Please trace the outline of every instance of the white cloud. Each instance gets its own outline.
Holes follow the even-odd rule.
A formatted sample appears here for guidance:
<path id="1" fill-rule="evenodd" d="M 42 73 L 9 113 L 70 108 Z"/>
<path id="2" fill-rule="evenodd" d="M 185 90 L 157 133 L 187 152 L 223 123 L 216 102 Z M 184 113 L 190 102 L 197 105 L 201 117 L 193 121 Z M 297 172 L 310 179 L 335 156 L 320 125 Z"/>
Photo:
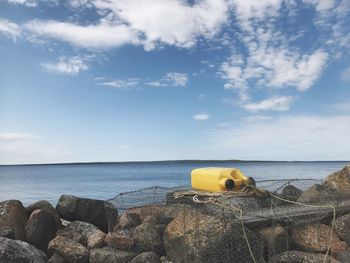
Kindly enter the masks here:
<path id="1" fill-rule="evenodd" d="M 134 88 L 138 86 L 140 82 L 138 78 L 129 78 L 125 80 L 119 79 L 109 80 L 103 79 L 97 84 L 103 86 L 107 86 L 120 89 L 125 89 Z"/>
<path id="2" fill-rule="evenodd" d="M 196 114 L 198 115 L 194 115 L 192 116 L 194 120 L 201 120 L 199 121 L 206 120 L 207 120 L 211 117 L 207 114 Z"/>
<path id="3" fill-rule="evenodd" d="M 155 81 L 150 81 L 145 83 L 146 85 L 156 87 L 166 87 L 170 86 L 175 87 L 179 86 L 180 87 L 184 87 L 187 85 L 188 79 L 188 75 L 184 73 L 173 72 L 169 72 L 159 80 Z"/>
<path id="4" fill-rule="evenodd" d="M 2 33 L 6 35 L 11 37 L 12 38 L 14 42 L 16 42 L 16 38 L 21 35 L 21 30 L 19 26 L 18 25 L 14 23 L 9 21 L 10 20 L 2 19 L 0 17 L 0 33 Z"/>
<path id="5" fill-rule="evenodd" d="M 36 20 L 26 23 L 25 28 L 38 35 L 44 36 L 67 42 L 79 47 L 88 48 L 109 48 L 121 46 L 126 44 L 143 45 L 146 50 L 154 49 L 156 46 L 166 44 L 185 48 L 192 47 L 200 37 L 211 38 L 220 30 L 223 23 L 227 21 L 228 15 L 228 1 L 224 0 L 203 0 L 191 5 L 179 0 L 145 0 L 141 1 L 133 0 L 125 1 L 121 0 L 101 1 L 95 1 L 75 0 L 70 4 L 74 7 L 79 7 L 94 4 L 100 14 L 109 14 L 102 17 L 99 23 L 95 24 L 81 25 L 72 23 L 55 21 Z"/>
<path id="6" fill-rule="evenodd" d="M 350 67 L 346 68 L 342 73 L 341 76 L 342 80 L 350 81 Z"/>
<path id="7" fill-rule="evenodd" d="M 192 47 L 196 42 L 198 37 L 202 36 L 210 38 L 216 34 L 221 26 L 227 19 L 227 13 L 229 9 L 229 2 L 224 0 L 205 0 L 197 1 L 191 6 L 184 1 L 176 0 L 145 0 L 141 1 L 135 0 L 113 0 L 109 1 L 95 1 L 96 8 L 112 10 L 120 20 L 129 25 L 130 29 L 140 32 L 144 35 L 144 45 L 146 49 L 153 49 L 158 42 L 181 47 Z"/>
<path id="8" fill-rule="evenodd" d="M 247 122 L 242 125 L 234 127 L 230 129 L 226 128 L 211 131 L 204 135 L 210 140 L 206 143 L 211 146 L 207 151 L 218 153 L 217 157 L 226 158 L 230 156 L 240 159 L 271 160 L 348 160 L 350 153 L 350 140 L 347 138 L 350 133 L 350 116 L 323 117 L 295 116 L 284 116 L 280 118 L 263 122 Z"/>
<path id="9" fill-rule="evenodd" d="M 60 57 L 58 61 L 59 62 L 51 63 L 43 63 L 41 64 L 43 68 L 50 72 L 67 74 L 72 75 L 76 75 L 80 72 L 88 69 L 88 65 L 86 63 L 82 58 L 76 56 L 74 57 Z"/>
<path id="10" fill-rule="evenodd" d="M 333 105 L 333 107 L 334 109 L 342 111 L 350 111 L 350 102 L 340 102 Z"/>
<path id="11" fill-rule="evenodd" d="M 19 133 L 8 132 L 4 133 L 0 133 L 0 142 L 10 142 L 22 140 L 29 140 L 38 138 L 38 136 L 28 133 Z"/>
<path id="12" fill-rule="evenodd" d="M 264 111 L 272 110 L 279 111 L 285 111 L 289 110 L 290 105 L 293 99 L 291 96 L 273 96 L 271 98 L 254 103 L 248 103 L 243 105 L 242 107 L 249 111 L 253 112 Z"/>
<path id="13" fill-rule="evenodd" d="M 7 0 L 9 4 L 10 2 L 10 4 L 23 5 L 29 7 L 36 7 L 37 5 L 37 1 L 35 0 Z"/>
<path id="14" fill-rule="evenodd" d="M 108 48 L 121 46 L 125 44 L 133 44 L 137 45 L 139 42 L 137 34 L 127 26 L 122 24 L 113 24 L 107 21 L 102 21 L 101 23 L 94 25 L 89 25 L 85 26 L 71 23 L 54 21 L 45 21 L 36 20 L 28 22 L 24 26 L 26 29 L 36 34 L 68 42 L 78 47 L 91 48 Z"/>
<path id="15" fill-rule="evenodd" d="M 273 118 L 271 116 L 263 115 L 252 115 L 254 116 L 249 116 L 244 118 L 245 121 L 250 122 L 260 122 L 270 120 Z"/>
<path id="16" fill-rule="evenodd" d="M 71 152 L 61 145 L 54 143 L 46 142 L 40 137 L 34 134 L 28 133 L 21 133 L 5 132 L 0 134 L 0 164 L 12 164 L 35 163 L 51 163 L 61 161 L 69 161 L 71 157 Z"/>

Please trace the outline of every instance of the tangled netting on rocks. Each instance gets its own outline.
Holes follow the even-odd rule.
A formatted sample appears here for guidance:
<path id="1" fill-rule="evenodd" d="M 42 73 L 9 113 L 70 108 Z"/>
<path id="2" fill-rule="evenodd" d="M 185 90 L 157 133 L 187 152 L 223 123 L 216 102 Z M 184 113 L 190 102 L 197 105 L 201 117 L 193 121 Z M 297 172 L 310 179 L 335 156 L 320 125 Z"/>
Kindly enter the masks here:
<path id="1" fill-rule="evenodd" d="M 118 244 L 126 249 L 139 253 L 152 251 L 158 255 L 163 262 L 234 262 L 238 263 L 283 262 L 350 262 L 350 251 L 348 245 L 350 241 L 350 182 L 347 190 L 346 186 L 347 182 L 341 182 L 342 176 L 332 179 L 327 177 L 325 181 L 309 179 L 270 180 L 258 181 L 256 187 L 244 188 L 238 192 L 213 193 L 197 192 L 185 187 L 172 188 L 152 187 L 120 194 L 106 202 L 106 212 L 118 209 L 118 218 L 109 218 L 109 235 L 119 238 Z M 121 237 L 125 238 L 122 243 Z"/>

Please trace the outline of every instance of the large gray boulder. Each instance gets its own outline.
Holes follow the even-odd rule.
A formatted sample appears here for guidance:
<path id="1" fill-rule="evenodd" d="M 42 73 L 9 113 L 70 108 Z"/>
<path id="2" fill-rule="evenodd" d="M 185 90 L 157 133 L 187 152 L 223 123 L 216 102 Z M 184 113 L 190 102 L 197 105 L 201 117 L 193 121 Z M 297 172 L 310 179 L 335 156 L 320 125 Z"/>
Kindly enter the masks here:
<path id="1" fill-rule="evenodd" d="M 17 239 L 24 240 L 25 236 L 25 226 L 27 221 L 26 210 L 20 201 L 16 200 L 8 200 L 6 201 L 0 202 L 0 232 L 4 236 L 11 237 L 14 233 L 14 238 Z M 14 232 L 11 236 L 10 232 Z"/>
<path id="2" fill-rule="evenodd" d="M 184 262 L 214 262 L 218 263 L 227 262 L 244 263 L 254 262 L 253 257 L 255 258 L 255 262 L 264 262 L 262 252 L 262 243 L 256 235 L 246 228 L 244 233 L 240 222 L 231 219 L 205 215 L 199 212 L 192 213 L 184 213 L 175 218 L 167 227 L 164 234 L 164 243 L 167 257 L 173 262 L 177 263 Z M 252 252 L 251 255 L 247 243 L 248 242 Z"/>
<path id="3" fill-rule="evenodd" d="M 324 185 L 329 187 L 337 191 L 337 192 L 346 193 L 350 194 L 350 165 L 346 166 L 342 169 L 343 170 L 337 171 L 327 176 L 324 181 Z"/>
<path id="4" fill-rule="evenodd" d="M 4 237 L 0 237 L 0 263 L 46 263 L 48 259 L 46 255 L 41 251 L 35 247 L 23 241 L 9 239 Z"/>
<path id="5" fill-rule="evenodd" d="M 281 196 L 285 199 L 292 201 L 297 201 L 297 200 L 301 195 L 303 192 L 303 191 L 294 186 L 289 184 L 283 188 L 281 192 Z"/>
<path id="6" fill-rule="evenodd" d="M 49 242 L 48 249 L 48 254 L 50 255 L 54 255 L 55 253 L 61 255 L 65 260 L 66 261 L 70 263 L 88 263 L 89 261 L 89 252 L 87 248 L 80 244 L 71 240 L 61 236 L 57 236 L 57 237 Z"/>
<path id="7" fill-rule="evenodd" d="M 132 237 L 135 243 L 135 249 L 139 252 L 153 251 L 159 255 L 161 255 L 164 253 L 163 238 L 163 233 L 158 230 L 160 229 L 156 227 L 156 225 L 151 222 L 147 223 L 148 222 L 145 222 L 140 225 L 136 227 L 133 233 Z"/>
<path id="8" fill-rule="evenodd" d="M 328 187 L 328 186 L 317 184 L 315 184 L 303 192 L 297 200 L 297 202 L 309 204 L 307 203 L 317 203 L 321 204 L 327 201 L 333 200 L 339 197 L 338 193 L 333 190 L 333 189 Z"/>
<path id="9" fill-rule="evenodd" d="M 65 227 L 57 231 L 57 236 L 62 236 L 69 239 L 81 244 L 85 246 L 87 246 L 88 241 L 89 237 L 93 235 L 98 228 L 90 223 L 78 221 L 75 221 L 70 223 Z"/>
<path id="10" fill-rule="evenodd" d="M 34 245 L 43 251 L 47 250 L 48 243 L 54 238 L 58 229 L 56 218 L 50 213 L 40 209 L 38 209 L 31 213 L 31 215 L 26 225 L 25 229 L 26 233 L 25 232 L 26 239 L 30 244 Z"/>
<path id="11" fill-rule="evenodd" d="M 133 252 L 127 251 L 117 250 L 112 248 L 106 247 L 102 248 L 91 249 L 90 252 L 89 263 L 123 263 L 128 262 L 134 258 L 137 254 Z"/>
<path id="12" fill-rule="evenodd" d="M 98 227 L 102 230 L 106 232 L 108 229 L 108 220 L 105 205 L 105 201 L 101 200 L 92 199 L 76 197 L 71 195 L 62 195 L 59 200 L 56 209 L 61 217 L 62 218 L 69 221 L 82 221 L 87 222 L 93 224 Z M 115 214 L 117 211 L 115 208 Z"/>

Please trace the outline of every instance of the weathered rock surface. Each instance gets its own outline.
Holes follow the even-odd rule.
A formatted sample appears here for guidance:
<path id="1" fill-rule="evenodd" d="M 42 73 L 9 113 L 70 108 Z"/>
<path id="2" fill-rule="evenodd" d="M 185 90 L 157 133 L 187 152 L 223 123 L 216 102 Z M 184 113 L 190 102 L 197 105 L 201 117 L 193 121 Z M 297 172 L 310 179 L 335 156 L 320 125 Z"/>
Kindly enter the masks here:
<path id="1" fill-rule="evenodd" d="M 40 200 L 26 207 L 27 214 L 27 218 L 31 217 L 30 216 L 35 210 L 40 209 L 45 211 L 51 214 L 55 219 L 59 228 L 61 225 L 61 223 L 60 218 L 57 211 L 56 210 L 51 204 L 51 203 L 46 200 Z"/>
<path id="2" fill-rule="evenodd" d="M 104 246 L 105 245 L 105 241 L 104 241 L 106 237 L 106 234 L 100 230 L 95 230 L 88 238 L 87 243 L 87 247 L 90 249 L 95 248 L 99 248 Z"/>
<path id="3" fill-rule="evenodd" d="M 335 221 L 335 228 L 334 226 L 335 231 L 339 236 L 339 237 L 350 245 L 350 214 L 345 214 L 345 215 L 338 217 Z"/>
<path id="4" fill-rule="evenodd" d="M 0 237 L 6 237 L 8 238 L 15 239 L 15 231 L 13 227 L 7 226 L 2 226 L 4 227 L 0 227 Z"/>
<path id="5" fill-rule="evenodd" d="M 303 192 L 303 191 L 299 189 L 292 185 L 288 185 L 283 188 L 281 193 L 283 198 L 288 199 L 286 200 L 296 201 L 300 197 Z"/>
<path id="6" fill-rule="evenodd" d="M 50 213 L 40 209 L 38 209 L 32 212 L 30 217 L 27 222 L 25 229 L 25 233 L 26 239 L 30 244 L 34 245 L 43 251 L 47 251 L 48 242 L 54 238 L 58 229 L 57 221 L 54 216 Z"/>
<path id="7" fill-rule="evenodd" d="M 10 228 L 12 228 L 14 232 L 15 239 L 17 239 L 24 240 L 25 236 L 25 226 L 27 221 L 26 210 L 20 201 L 16 200 L 9 200 L 1 202 L 0 203 L 0 230 L 5 232 Z"/>
<path id="8" fill-rule="evenodd" d="M 105 243 L 110 247 L 121 250 L 130 250 L 134 244 L 134 240 L 127 236 L 119 233 L 111 232 L 109 233 L 108 233 L 105 239 Z"/>
<path id="9" fill-rule="evenodd" d="M 164 241 L 167 257 L 173 262 L 231 262 L 233 258 L 236 263 L 247 263 L 254 262 L 248 248 L 246 240 L 244 236 L 241 224 L 228 219 L 216 217 L 193 212 L 195 213 L 184 213 L 173 220 L 167 227 L 164 234 Z M 257 236 L 246 228 L 245 231 L 254 257 L 257 262 L 264 262 L 262 252 L 261 243 Z"/>
<path id="10" fill-rule="evenodd" d="M 128 262 L 136 256 L 136 253 L 127 251 L 122 251 L 107 247 L 102 248 L 92 249 L 90 251 L 90 259 L 89 263 L 123 263 Z"/>
<path id="11" fill-rule="evenodd" d="M 130 263 L 160 263 L 161 261 L 159 257 L 156 253 L 152 252 L 143 252 L 131 260 Z"/>
<path id="12" fill-rule="evenodd" d="M 350 262 L 350 250 L 345 250 L 347 251 L 341 251 L 336 253 L 334 256 L 337 260 L 343 263 L 347 263 Z"/>
<path id="13" fill-rule="evenodd" d="M 133 233 L 132 237 L 135 242 L 135 249 L 139 252 L 153 251 L 159 255 L 161 255 L 164 253 L 163 238 L 163 233 L 160 233 L 159 231 L 154 224 L 150 223 L 142 223 L 141 225 L 137 226 L 133 232 Z"/>
<path id="14" fill-rule="evenodd" d="M 310 253 L 301 251 L 297 251 L 291 250 L 277 255 L 271 259 L 271 262 L 282 263 L 320 263 L 324 262 L 325 256 L 325 255 L 317 253 Z M 328 260 L 326 260 L 326 263 L 340 263 L 339 261 L 334 258 L 330 256 L 328 256 Z"/>
<path id="15" fill-rule="evenodd" d="M 269 255 L 273 255 L 278 254 L 287 250 L 290 245 L 288 240 L 289 238 L 288 233 L 282 226 L 276 225 L 277 226 L 268 227 L 261 229 L 259 233 L 260 233 L 261 240 L 263 241 L 265 248 L 265 249 L 268 254 Z"/>
<path id="16" fill-rule="evenodd" d="M 69 239 L 81 244 L 85 246 L 87 246 L 88 239 L 98 228 L 90 223 L 78 221 L 74 221 L 69 224 L 64 228 L 58 230 L 56 235 L 58 236 L 62 236 Z"/>
<path id="17" fill-rule="evenodd" d="M 333 173 L 326 177 L 323 184 L 339 192 L 344 193 L 350 193 L 350 165 L 346 166 L 341 170 Z"/>
<path id="18" fill-rule="evenodd" d="M 46 255 L 35 247 L 23 241 L 9 239 L 4 237 L 0 237 L 0 263 L 45 263 L 48 259 Z"/>
<path id="19" fill-rule="evenodd" d="M 137 213 L 127 212 L 119 216 L 116 226 L 114 228 L 113 232 L 127 232 L 132 228 L 137 226 L 142 223 L 141 222 L 140 217 Z"/>
<path id="20" fill-rule="evenodd" d="M 96 225 L 104 231 L 107 231 L 108 227 L 108 223 L 105 206 L 105 201 L 101 200 L 90 199 L 77 197 L 69 195 L 62 195 L 59 200 L 56 209 L 61 217 L 66 220 L 71 221 L 82 221 L 90 223 Z M 116 214 L 118 212 L 115 210 Z"/>
<path id="21" fill-rule="evenodd" d="M 318 184 L 315 184 L 303 192 L 297 200 L 298 202 L 303 203 L 320 203 L 331 200 L 335 198 L 337 198 L 338 194 L 332 189 L 326 186 Z"/>
<path id="22" fill-rule="evenodd" d="M 49 260 L 48 263 L 66 263 L 65 259 L 60 255 L 56 253 L 52 255 Z"/>
<path id="23" fill-rule="evenodd" d="M 332 246 L 341 241 L 338 236 L 334 231 L 333 234 L 331 231 L 331 227 L 323 224 L 308 224 L 298 227 L 294 228 L 292 231 L 292 238 L 295 243 L 299 247 L 303 250 L 311 251 L 316 252 L 324 252 L 327 250 L 331 232 L 332 233 Z"/>
<path id="24" fill-rule="evenodd" d="M 157 224 L 167 224 L 169 223 L 181 213 L 189 213 L 194 210 L 196 211 L 198 210 L 189 205 L 181 204 L 172 204 L 170 205 L 163 206 L 159 205 L 152 205 L 140 207 L 133 208 L 129 209 L 126 213 L 133 213 L 137 215 L 142 223 L 146 216 L 152 216 L 156 218 Z"/>
<path id="25" fill-rule="evenodd" d="M 87 248 L 80 244 L 71 240 L 61 236 L 57 236 L 56 238 L 50 241 L 48 247 L 48 251 L 49 255 L 52 255 L 56 253 L 62 256 L 65 260 L 66 261 L 72 263 L 85 263 L 89 262 L 89 252 Z"/>

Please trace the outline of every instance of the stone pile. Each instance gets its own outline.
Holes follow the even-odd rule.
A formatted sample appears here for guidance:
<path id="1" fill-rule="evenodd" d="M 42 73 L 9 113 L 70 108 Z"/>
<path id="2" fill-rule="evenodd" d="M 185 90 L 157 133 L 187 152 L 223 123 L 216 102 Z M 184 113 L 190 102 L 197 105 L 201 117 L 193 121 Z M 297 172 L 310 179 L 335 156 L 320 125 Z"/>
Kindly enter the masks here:
<path id="1" fill-rule="evenodd" d="M 39 201 L 25 208 L 19 200 L 9 200 L 0 202 L 0 263 L 50 262 L 55 263 L 109 263 L 116 262 L 147 263 L 218 262 L 255 263 L 272 262 L 282 263 L 317 262 L 350 262 L 350 210 L 337 215 L 334 225 L 328 216 L 316 222 L 294 223 L 274 223 L 258 225 L 242 225 L 240 220 L 220 214 L 220 208 L 206 210 L 204 204 L 191 203 L 187 197 L 183 203 L 172 200 L 166 205 L 154 205 L 131 208 L 118 215 L 117 210 L 106 207 L 105 201 L 62 195 L 55 208 L 45 200 Z M 292 201 L 310 204 L 332 198 L 339 198 L 340 194 L 350 194 L 350 167 L 347 166 L 341 170 L 328 176 L 322 184 L 315 185 L 304 191 L 298 189 L 290 185 L 283 189 L 279 196 Z M 262 199 L 240 197 L 233 203 L 238 206 L 260 209 L 266 202 Z M 330 247 L 329 256 L 325 255 Z"/>

